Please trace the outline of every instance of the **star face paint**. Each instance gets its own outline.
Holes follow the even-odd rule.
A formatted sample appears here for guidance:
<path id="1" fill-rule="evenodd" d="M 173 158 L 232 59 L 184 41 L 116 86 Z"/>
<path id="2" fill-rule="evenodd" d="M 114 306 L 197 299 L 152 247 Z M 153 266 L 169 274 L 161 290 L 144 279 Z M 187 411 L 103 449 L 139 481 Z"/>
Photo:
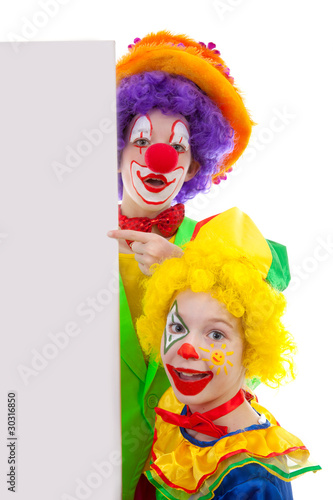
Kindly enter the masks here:
<path id="1" fill-rule="evenodd" d="M 185 181 L 189 180 L 194 175 L 189 171 L 192 160 L 190 144 L 190 135 L 186 119 L 180 115 L 165 115 L 159 110 L 155 109 L 144 115 L 137 116 L 130 125 L 126 144 L 122 154 L 120 166 L 124 189 L 123 198 L 123 204 L 128 203 L 129 199 L 140 207 L 149 210 L 162 210 L 169 207 Z M 173 160 L 171 170 L 163 166 L 159 172 L 158 167 L 159 163 L 148 166 L 145 158 L 145 154 L 151 145 L 164 144 L 176 151 L 178 158 L 177 162 Z"/>
<path id="2" fill-rule="evenodd" d="M 243 349 L 243 333 L 241 320 L 229 313 L 226 307 L 207 293 L 194 293 L 189 289 L 177 295 L 168 316 L 167 324 L 161 345 L 161 356 L 169 379 L 177 398 L 182 402 L 194 406 L 198 412 L 202 404 L 205 408 L 218 406 L 231 398 L 241 388 L 245 373 L 242 363 Z"/>

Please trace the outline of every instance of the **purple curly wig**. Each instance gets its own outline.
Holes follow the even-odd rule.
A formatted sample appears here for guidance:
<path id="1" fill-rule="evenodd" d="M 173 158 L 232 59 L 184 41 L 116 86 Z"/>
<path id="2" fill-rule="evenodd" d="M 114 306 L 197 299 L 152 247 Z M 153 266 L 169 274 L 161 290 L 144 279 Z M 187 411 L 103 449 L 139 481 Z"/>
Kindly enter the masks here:
<path id="1" fill-rule="evenodd" d="M 125 145 L 125 137 L 126 129 L 134 117 L 139 114 L 147 114 L 152 108 L 159 108 L 163 114 L 182 114 L 189 123 L 190 131 L 190 143 L 192 156 L 200 165 L 200 170 L 192 179 L 185 183 L 175 199 L 175 202 L 183 203 L 195 196 L 198 192 L 208 190 L 211 185 L 211 176 L 218 171 L 218 167 L 223 157 L 233 149 L 233 129 L 210 98 L 205 94 L 191 81 L 183 77 L 159 71 L 153 71 L 133 75 L 122 80 L 117 91 L 118 137 L 118 147 L 119 157 Z M 120 175 L 119 188 L 120 197 L 122 197 L 122 183 Z"/>

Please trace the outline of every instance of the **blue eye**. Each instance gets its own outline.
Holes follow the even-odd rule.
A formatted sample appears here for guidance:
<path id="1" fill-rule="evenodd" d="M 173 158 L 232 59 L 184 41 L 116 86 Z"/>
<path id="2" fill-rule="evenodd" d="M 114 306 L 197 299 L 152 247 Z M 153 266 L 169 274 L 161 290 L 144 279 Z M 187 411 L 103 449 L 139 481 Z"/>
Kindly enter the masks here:
<path id="1" fill-rule="evenodd" d="M 172 323 L 168 325 L 168 328 L 171 333 L 176 334 L 185 333 L 186 331 L 184 327 L 181 323 Z"/>
<path id="2" fill-rule="evenodd" d="M 223 333 L 218 331 L 213 331 L 208 334 L 208 337 L 216 341 L 222 340 L 225 337 Z"/>

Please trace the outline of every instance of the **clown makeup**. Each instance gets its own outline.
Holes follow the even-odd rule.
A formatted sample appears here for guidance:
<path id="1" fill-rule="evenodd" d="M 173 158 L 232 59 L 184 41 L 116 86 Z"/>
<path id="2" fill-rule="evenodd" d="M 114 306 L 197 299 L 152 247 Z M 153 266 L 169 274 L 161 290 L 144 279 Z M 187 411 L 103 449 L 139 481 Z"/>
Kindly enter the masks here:
<path id="1" fill-rule="evenodd" d="M 205 408 L 217 406 L 230 399 L 241 387 L 244 380 L 245 370 L 242 364 L 243 350 L 243 333 L 241 321 L 230 313 L 223 304 L 219 302 L 207 293 L 194 293 L 190 289 L 178 294 L 169 312 L 161 346 L 161 356 L 169 379 L 177 398 L 184 403 L 194 405 L 205 405 Z"/>
<path id="2" fill-rule="evenodd" d="M 199 349 L 210 354 L 210 359 L 202 358 L 203 361 L 210 362 L 212 363 L 210 367 L 212 370 L 216 366 L 218 366 L 216 373 L 218 376 L 222 367 L 226 375 L 228 375 L 227 365 L 233 366 L 232 362 L 225 357 L 230 356 L 235 353 L 232 351 L 226 352 L 221 349 L 226 349 L 226 344 L 222 344 L 220 348 L 214 344 L 210 344 L 211 350 L 205 348 L 199 347 Z"/>
<path id="3" fill-rule="evenodd" d="M 175 301 L 172 306 L 167 317 L 166 327 L 164 331 L 164 353 L 166 353 L 173 344 L 178 341 L 184 338 L 189 332 L 188 328 L 181 317 L 178 312 L 177 301 Z"/>
<path id="4" fill-rule="evenodd" d="M 187 127 L 183 121 L 177 119 L 174 123 L 172 127 L 172 133 L 169 140 L 170 144 L 180 153 L 184 153 L 184 152 L 189 150 L 189 131 Z"/>
<path id="5" fill-rule="evenodd" d="M 149 116 L 139 116 L 134 122 L 133 126 L 131 130 L 129 138 L 129 142 L 141 149 L 149 144 L 151 139 L 152 131 L 152 124 Z"/>
<path id="6" fill-rule="evenodd" d="M 146 115 L 139 115 L 134 119 L 129 128 L 127 143 L 122 153 L 121 164 L 121 171 L 124 188 L 122 209 L 126 207 L 129 198 L 140 207 L 152 211 L 159 211 L 169 207 L 184 183 L 195 175 L 197 168 L 193 168 L 190 145 L 190 135 L 186 119 L 180 115 L 164 115 L 160 110 L 154 109 Z"/>

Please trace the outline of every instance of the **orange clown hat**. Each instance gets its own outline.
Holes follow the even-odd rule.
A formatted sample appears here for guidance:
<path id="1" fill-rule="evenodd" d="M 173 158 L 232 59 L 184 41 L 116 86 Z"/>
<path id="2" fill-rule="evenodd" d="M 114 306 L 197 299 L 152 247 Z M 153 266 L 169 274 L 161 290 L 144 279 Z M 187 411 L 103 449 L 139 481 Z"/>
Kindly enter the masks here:
<path id="1" fill-rule="evenodd" d="M 225 173 L 233 169 L 231 167 L 243 152 L 247 145 L 249 140 L 253 123 L 249 114 L 245 107 L 243 100 L 229 73 L 229 69 L 221 58 L 219 51 L 215 49 L 215 44 L 211 43 L 205 44 L 201 42 L 196 42 L 185 35 L 174 35 L 166 31 L 161 31 L 155 34 L 150 34 L 142 39 L 136 38 L 133 44 L 129 46 L 129 52 L 118 61 L 116 69 L 117 85 L 123 78 L 147 71 L 162 71 L 185 77 L 195 83 L 219 108 L 234 130 L 234 148 L 229 154 L 225 156 L 219 170 L 213 177 L 213 182 L 218 183 L 220 178 L 225 178 Z"/>

